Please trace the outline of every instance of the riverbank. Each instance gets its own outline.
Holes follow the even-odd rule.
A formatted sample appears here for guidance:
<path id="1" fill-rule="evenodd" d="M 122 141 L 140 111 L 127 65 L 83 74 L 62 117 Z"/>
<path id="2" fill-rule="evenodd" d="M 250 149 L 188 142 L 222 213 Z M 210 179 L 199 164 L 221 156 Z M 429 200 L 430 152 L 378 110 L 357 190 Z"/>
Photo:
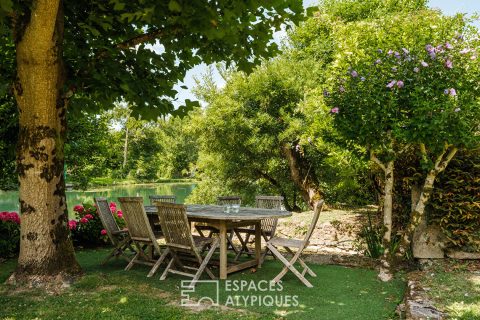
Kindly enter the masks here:
<path id="1" fill-rule="evenodd" d="M 95 197 L 105 197 L 110 201 L 117 201 L 118 197 L 127 196 L 139 196 L 144 198 L 147 204 L 150 195 L 176 195 L 176 203 L 184 203 L 187 198 L 195 187 L 196 183 L 189 182 L 185 180 L 178 182 L 146 183 L 126 184 L 126 180 L 121 181 L 116 181 L 116 184 L 104 185 L 97 185 L 90 187 L 86 190 L 67 190 L 66 195 L 69 214 L 70 219 L 74 217 L 73 206 L 85 203 L 93 203 Z M 14 191 L 0 192 L 0 211 L 19 211 L 19 206 L 18 191 Z"/>
<path id="2" fill-rule="evenodd" d="M 132 185 L 148 185 L 166 183 L 182 183 L 191 184 L 198 182 L 194 179 L 157 179 L 153 181 L 141 181 L 134 179 L 120 179 L 108 177 L 97 177 L 90 180 L 89 188 L 105 186 Z M 74 187 L 75 183 L 70 182 Z"/>

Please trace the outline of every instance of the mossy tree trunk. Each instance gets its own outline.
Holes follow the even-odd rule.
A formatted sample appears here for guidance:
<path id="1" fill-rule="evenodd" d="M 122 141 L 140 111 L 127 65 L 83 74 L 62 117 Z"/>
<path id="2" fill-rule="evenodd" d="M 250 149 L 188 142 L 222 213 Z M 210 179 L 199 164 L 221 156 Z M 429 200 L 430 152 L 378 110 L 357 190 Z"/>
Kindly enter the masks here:
<path id="1" fill-rule="evenodd" d="M 313 209 L 316 202 L 323 198 L 320 189 L 318 179 L 312 169 L 312 164 L 305 159 L 299 152 L 293 149 L 289 143 L 285 143 L 282 147 L 282 151 L 288 163 L 292 180 L 298 189 L 304 201 Z"/>
<path id="2" fill-rule="evenodd" d="M 457 152 L 457 148 L 446 144 L 441 154 L 437 156 L 433 168 L 429 170 L 422 185 L 420 194 L 414 198 L 413 196 L 411 200 L 416 200 L 416 203 L 412 203 L 412 211 L 408 225 L 402 237 L 398 253 L 398 257 L 404 257 L 410 248 L 413 236 L 417 228 L 425 218 L 425 208 L 432 194 L 435 181 L 438 175 L 445 170 L 448 165 Z M 425 145 L 421 144 L 420 150 L 425 161 L 428 159 Z"/>
<path id="3" fill-rule="evenodd" d="M 80 273 L 81 269 L 76 260 L 68 226 L 68 215 L 65 195 L 64 166 L 64 145 L 66 130 L 66 109 L 67 99 L 62 97 L 64 78 L 62 54 L 63 30 L 63 13 L 61 1 L 39 0 L 32 3 L 30 14 L 16 21 L 14 28 L 16 41 L 17 77 L 15 85 L 15 94 L 18 107 L 20 128 L 17 157 L 21 219 L 21 231 L 20 252 L 17 269 L 9 280 L 13 283 L 20 282 L 33 283 L 37 285 L 50 284 L 55 280 L 62 281 Z"/>

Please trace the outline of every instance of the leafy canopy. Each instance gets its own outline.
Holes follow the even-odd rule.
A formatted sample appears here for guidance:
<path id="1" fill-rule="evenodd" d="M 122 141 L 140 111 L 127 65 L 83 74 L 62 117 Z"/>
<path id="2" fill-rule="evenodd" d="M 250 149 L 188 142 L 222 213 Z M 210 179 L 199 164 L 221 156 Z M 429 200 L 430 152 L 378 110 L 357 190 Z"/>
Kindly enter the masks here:
<path id="1" fill-rule="evenodd" d="M 97 111 L 102 108 L 110 108 L 116 100 L 128 101 L 133 107 L 133 115 L 151 119 L 162 114 L 173 113 L 182 114 L 195 104 L 187 99 L 185 107 L 175 110 L 172 102 L 177 93 L 173 86 L 184 78 L 186 71 L 203 62 L 208 64 L 218 60 L 234 61 L 240 70 L 249 70 L 263 58 L 273 56 L 277 51 L 277 44 L 271 41 L 272 35 L 282 24 L 297 23 L 302 17 L 302 2 L 298 0 L 248 1 L 187 1 L 177 0 L 163 1 L 82 0 L 63 2 L 65 32 L 64 37 L 64 53 L 66 80 L 65 93 L 69 96 L 75 92 L 71 110 Z M 0 0 L 0 38 L 8 40 L 0 43 L 0 65 L 11 65 L 14 58 L 13 44 L 21 39 L 23 26 L 28 23 L 30 10 L 35 1 Z M 0 88 L 5 88 L 5 84 L 11 85 L 15 78 L 15 70 L 10 70 L 2 76 Z"/>
<path id="2" fill-rule="evenodd" d="M 404 14 L 375 21 L 348 25 L 338 29 L 338 56 L 332 68 L 331 86 L 326 94 L 328 103 L 334 116 L 337 128 L 350 139 L 376 150 L 387 150 L 392 140 L 402 144 L 424 144 L 432 150 L 442 150 L 445 143 L 459 147 L 476 145 L 479 139 L 476 133 L 480 118 L 479 97 L 478 39 L 476 30 L 469 28 L 462 16 L 446 17 L 430 10 L 413 14 Z"/>

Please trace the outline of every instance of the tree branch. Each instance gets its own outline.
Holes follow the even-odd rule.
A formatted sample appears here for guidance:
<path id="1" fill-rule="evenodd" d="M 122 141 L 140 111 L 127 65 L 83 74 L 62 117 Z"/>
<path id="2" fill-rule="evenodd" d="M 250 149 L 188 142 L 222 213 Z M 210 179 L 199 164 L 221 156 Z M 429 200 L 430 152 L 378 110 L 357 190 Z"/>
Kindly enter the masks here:
<path id="1" fill-rule="evenodd" d="M 119 43 L 114 46 L 117 48 L 122 49 L 126 49 L 134 47 L 140 44 L 148 41 L 153 40 L 165 34 L 164 30 L 156 29 L 150 32 L 138 35 L 125 41 Z"/>
<path id="2" fill-rule="evenodd" d="M 384 164 L 377 158 L 373 150 L 370 150 L 370 159 L 374 162 L 385 172 L 386 172 L 386 168 Z"/>
<path id="3" fill-rule="evenodd" d="M 444 171 L 451 160 L 455 155 L 458 150 L 458 148 L 457 147 L 453 147 L 447 155 L 445 159 L 443 161 L 439 162 L 438 161 L 440 159 L 437 159 L 435 166 L 435 170 L 438 172 L 436 173 L 440 173 Z M 441 159 L 442 159 L 446 152 L 446 149 L 442 154 Z"/>

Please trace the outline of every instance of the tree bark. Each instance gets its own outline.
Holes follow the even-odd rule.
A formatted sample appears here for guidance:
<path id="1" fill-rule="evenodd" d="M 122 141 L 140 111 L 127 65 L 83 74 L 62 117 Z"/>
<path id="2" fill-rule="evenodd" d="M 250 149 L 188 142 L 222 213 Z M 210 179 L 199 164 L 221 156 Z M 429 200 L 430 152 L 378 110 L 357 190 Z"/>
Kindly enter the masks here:
<path id="1" fill-rule="evenodd" d="M 60 1 L 38 0 L 32 3 L 30 16 L 23 22 L 14 26 L 18 37 L 16 42 L 17 80 L 15 84 L 15 94 L 19 112 L 19 121 L 20 129 L 17 156 L 21 221 L 21 232 L 20 251 L 17 268 L 10 278 L 11 284 L 20 282 L 37 286 L 50 285 L 54 282 L 63 282 L 80 273 L 81 269 L 76 260 L 68 226 L 68 215 L 65 195 L 64 166 L 64 145 L 66 130 L 66 100 L 61 95 L 64 82 L 62 52 L 63 32 L 63 9 Z"/>
<path id="2" fill-rule="evenodd" d="M 456 147 L 450 148 L 446 145 L 442 153 L 438 156 L 432 169 L 428 172 L 423 184 L 421 191 L 416 203 L 412 205 L 412 212 L 409 223 L 404 233 L 399 247 L 398 256 L 403 257 L 410 248 L 413 236 L 417 228 L 425 218 L 425 208 L 431 196 L 436 178 L 440 173 L 444 171 L 458 150 Z M 425 159 L 426 155 L 426 151 L 424 146 L 420 147 Z"/>
<path id="3" fill-rule="evenodd" d="M 318 180 L 315 175 L 311 170 L 311 165 L 303 159 L 299 152 L 293 150 L 289 143 L 285 143 L 282 147 L 283 153 L 288 163 L 292 180 L 299 190 L 304 201 L 313 209 L 315 202 L 323 198 L 320 190 Z"/>
<path id="4" fill-rule="evenodd" d="M 382 243 L 384 250 L 384 252 L 380 260 L 381 265 L 379 274 L 379 278 L 383 281 L 390 281 L 392 278 L 390 249 L 391 245 L 392 221 L 393 196 L 394 178 L 394 160 L 390 160 L 385 164 L 378 159 L 373 151 L 370 151 L 370 159 L 377 164 L 384 172 L 384 180 L 383 213 L 383 218 L 384 234 L 382 239 Z"/>
<path id="5" fill-rule="evenodd" d="M 125 138 L 123 156 L 123 160 L 122 169 L 126 169 L 125 168 L 127 164 L 128 145 L 128 137 L 129 131 L 127 125 L 125 128 L 126 132 L 125 133 Z"/>

